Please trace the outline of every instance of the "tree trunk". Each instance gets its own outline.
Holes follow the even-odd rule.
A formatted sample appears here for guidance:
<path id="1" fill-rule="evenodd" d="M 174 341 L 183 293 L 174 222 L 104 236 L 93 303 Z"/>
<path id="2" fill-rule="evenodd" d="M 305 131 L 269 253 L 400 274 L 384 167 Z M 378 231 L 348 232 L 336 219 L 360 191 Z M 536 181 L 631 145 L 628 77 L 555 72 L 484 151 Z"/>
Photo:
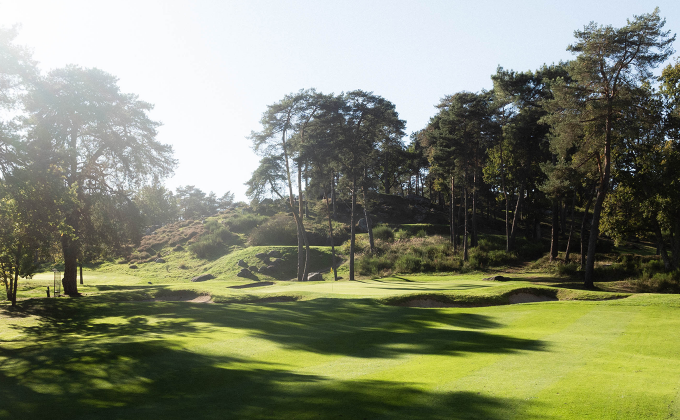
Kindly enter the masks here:
<path id="1" fill-rule="evenodd" d="M 566 250 L 565 253 L 565 262 L 568 263 L 570 259 L 570 252 L 571 244 L 573 236 L 575 220 L 575 212 L 576 194 L 575 190 L 572 198 L 571 211 L 570 209 L 571 217 L 570 215 L 571 220 L 568 237 Z"/>
<path id="2" fill-rule="evenodd" d="M 514 211 L 509 244 L 510 250 L 514 250 L 515 247 L 514 242 L 515 244 L 516 235 L 519 229 L 518 227 L 519 223 L 518 219 L 523 205 L 524 199 L 524 182 L 520 182 L 520 187 L 518 191 L 518 196 L 515 211 Z"/>
<path id="3" fill-rule="evenodd" d="M 464 189 L 465 198 L 464 221 L 463 249 L 463 260 L 468 262 L 468 191 L 466 186 Z"/>
<path id="4" fill-rule="evenodd" d="M 80 285 L 82 285 L 84 284 L 83 277 L 83 265 L 81 260 L 79 263 L 79 269 L 80 281 Z"/>
<path id="5" fill-rule="evenodd" d="M 673 234 L 671 238 L 672 265 L 674 268 L 678 268 L 680 265 L 680 217 L 677 216 L 673 218 L 672 229 Z"/>
<path id="6" fill-rule="evenodd" d="M 62 283 L 64 294 L 71 296 L 77 296 L 79 295 L 77 287 L 77 264 L 78 246 L 75 240 L 72 240 L 68 235 L 63 235 L 61 238 L 64 263 L 64 275 Z"/>
<path id="7" fill-rule="evenodd" d="M 580 231 L 581 254 L 580 258 L 580 262 L 581 270 L 585 270 L 586 256 L 587 250 L 586 235 L 585 233 L 587 217 L 589 212 L 590 207 L 592 203 L 592 197 L 590 197 L 587 202 L 586 206 L 582 220 Z"/>
<path id="8" fill-rule="evenodd" d="M 613 117 L 612 103 L 613 99 L 608 97 L 607 106 L 607 114 L 605 122 L 605 131 L 604 160 L 602 164 L 602 173 L 595 203 L 593 209 L 593 214 L 586 261 L 584 287 L 589 288 L 594 288 L 594 262 L 597 242 L 599 235 L 599 227 L 602 209 L 609 187 L 611 172 L 611 137 Z"/>
<path id="9" fill-rule="evenodd" d="M 451 176 L 451 181 L 450 185 L 451 187 L 450 210 L 450 242 L 453 247 L 453 252 L 456 253 L 456 231 L 455 208 L 455 181 L 454 176 Z"/>
<path id="10" fill-rule="evenodd" d="M 372 255 L 375 251 L 374 239 L 373 236 L 372 227 L 369 216 L 368 209 L 368 205 L 366 197 L 366 187 L 364 183 L 362 186 L 363 202 L 363 206 L 364 216 L 366 223 L 369 239 L 370 248 L 370 252 Z"/>
<path id="11" fill-rule="evenodd" d="M 304 216 L 302 182 L 302 171 L 300 163 L 298 161 L 297 168 L 298 201 L 297 212 L 298 217 L 296 218 L 298 235 L 298 281 L 306 281 L 306 259 L 304 253 L 304 242 L 305 244 L 304 234 L 302 226 L 302 219 Z M 293 209 L 293 213 L 297 210 Z"/>
<path id="12" fill-rule="evenodd" d="M 472 204 L 472 231 L 471 246 L 475 247 L 478 246 L 477 223 L 477 171 L 476 167 L 473 176 L 473 181 Z"/>
<path id="13" fill-rule="evenodd" d="M 655 213 L 652 218 L 652 224 L 657 244 L 657 248 L 658 252 L 662 259 L 664 266 L 664 271 L 670 271 L 674 268 L 668 255 L 661 229 Z"/>
<path id="14" fill-rule="evenodd" d="M 355 240 L 355 218 L 356 196 L 356 176 L 354 176 L 352 182 L 352 188 L 351 195 L 352 193 L 351 210 L 350 222 L 351 234 L 350 242 L 349 269 L 349 280 L 355 280 L 354 271 L 354 262 Z"/>
<path id="15" fill-rule="evenodd" d="M 337 276 L 336 261 L 334 245 L 333 230 L 331 216 L 330 207 L 328 197 L 324 189 L 324 196 L 326 204 L 328 216 L 329 230 L 330 242 L 332 257 L 331 264 L 331 268 L 333 272 L 334 276 L 334 280 L 337 281 Z"/>
<path id="16" fill-rule="evenodd" d="M 333 219 L 337 221 L 337 210 L 336 195 L 336 191 L 335 187 L 336 183 L 336 177 L 334 173 L 331 185 L 331 196 L 333 212 Z"/>
<path id="17" fill-rule="evenodd" d="M 0 269 L 2 272 L 2 279 L 6 288 L 6 297 L 9 302 L 10 298 L 10 287 L 11 281 L 7 279 L 11 279 L 11 273 L 7 272 L 8 268 L 4 264 L 0 263 Z"/>
<path id="18" fill-rule="evenodd" d="M 554 199 L 552 209 L 552 223 L 551 242 L 550 257 L 549 261 L 554 261 L 557 259 L 559 250 L 558 251 L 559 243 L 559 231 L 560 227 L 559 220 L 560 202 L 558 199 Z"/>
<path id="19" fill-rule="evenodd" d="M 564 200 L 560 200 L 560 206 L 559 204 L 560 214 L 560 233 L 564 235 L 567 231 L 566 229 L 567 209 L 566 202 L 565 204 Z"/>
<path id="20" fill-rule="evenodd" d="M 584 287 L 591 289 L 594 288 L 594 265 L 597 241 L 599 236 L 599 227 L 601 214 L 609 183 L 608 157 L 605 155 L 605 172 L 600 183 L 594 205 L 586 259 Z M 609 148 L 606 147 L 607 153 L 604 155 L 608 154 Z"/>
<path id="21" fill-rule="evenodd" d="M 296 219 L 297 235 L 297 281 L 304 281 L 304 241 L 300 224 L 298 219 L 299 215 L 297 214 L 295 209 L 293 209 L 294 218 Z"/>

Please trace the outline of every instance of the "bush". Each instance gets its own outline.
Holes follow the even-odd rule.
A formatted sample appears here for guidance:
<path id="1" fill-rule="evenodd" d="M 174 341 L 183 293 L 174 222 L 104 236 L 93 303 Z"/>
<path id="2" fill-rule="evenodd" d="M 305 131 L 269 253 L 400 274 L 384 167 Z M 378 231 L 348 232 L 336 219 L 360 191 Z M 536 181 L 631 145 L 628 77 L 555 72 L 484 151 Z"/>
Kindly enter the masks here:
<path id="1" fill-rule="evenodd" d="M 382 226 L 378 226 L 373 229 L 373 234 L 374 238 L 379 239 L 385 241 L 390 241 L 394 240 L 394 231 L 390 228 L 388 226 L 380 225 Z"/>
<path id="2" fill-rule="evenodd" d="M 581 265 L 575 262 L 569 262 L 571 263 L 559 264 L 557 267 L 557 271 L 559 275 L 573 276 L 577 273 Z"/>
<path id="3" fill-rule="evenodd" d="M 468 256 L 467 267 L 473 270 L 482 270 L 489 266 L 489 257 L 488 253 L 484 251 L 479 248 L 473 248 L 469 250 Z"/>
<path id="4" fill-rule="evenodd" d="M 655 293 L 680 293 L 680 270 L 676 270 L 668 273 L 656 273 L 651 277 L 643 276 L 643 278 L 634 282 L 634 286 L 638 292 Z"/>
<path id="5" fill-rule="evenodd" d="M 395 268 L 397 272 L 402 273 L 415 273 L 420 271 L 421 267 L 421 260 L 417 257 L 413 255 L 408 254 L 400 256 L 395 263 Z"/>
<path id="6" fill-rule="evenodd" d="M 268 217 L 252 214 L 241 214 L 232 217 L 227 220 L 226 224 L 232 232 L 243 233 L 249 233 L 255 228 L 259 226 L 267 221 Z"/>
<path id="7" fill-rule="evenodd" d="M 388 259 L 384 257 L 380 257 L 367 255 L 360 258 L 357 263 L 358 269 L 360 275 L 369 275 L 376 276 L 380 274 L 385 271 L 391 271 L 393 268 L 393 263 Z"/>
<path id="8" fill-rule="evenodd" d="M 204 225 L 208 233 L 203 235 L 195 242 L 189 245 L 189 251 L 193 253 L 200 258 L 215 258 L 225 254 L 229 251 L 229 246 L 239 244 L 241 239 L 235 234 L 215 220 L 210 220 Z"/>
<path id="9" fill-rule="evenodd" d="M 261 225 L 251 231 L 249 242 L 251 246 L 274 245 L 297 245 L 297 226 L 292 216 L 280 213 L 272 217 Z"/>

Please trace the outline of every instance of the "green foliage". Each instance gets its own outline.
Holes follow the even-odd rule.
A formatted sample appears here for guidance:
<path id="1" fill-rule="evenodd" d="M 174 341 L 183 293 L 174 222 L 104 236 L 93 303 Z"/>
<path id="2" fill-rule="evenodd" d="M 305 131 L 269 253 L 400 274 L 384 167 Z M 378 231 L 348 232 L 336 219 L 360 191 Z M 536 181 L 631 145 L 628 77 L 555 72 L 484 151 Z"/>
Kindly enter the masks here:
<path id="1" fill-rule="evenodd" d="M 233 232 L 248 234 L 255 228 L 263 223 L 268 220 L 267 216 L 260 215 L 249 213 L 244 214 L 238 214 L 230 217 L 226 219 L 225 223 L 229 228 Z"/>
<path id="2" fill-rule="evenodd" d="M 675 271 L 667 273 L 658 272 L 650 276 L 647 272 L 642 278 L 635 281 L 633 283 L 636 289 L 636 291 L 646 293 L 667 293 L 680 294 L 680 270 L 675 270 Z"/>
<path id="3" fill-rule="evenodd" d="M 248 242 L 252 246 L 275 245 L 297 245 L 297 229 L 296 224 L 292 216 L 280 212 L 256 228 L 251 231 Z"/>
<path id="4" fill-rule="evenodd" d="M 385 241 L 390 241 L 394 239 L 394 232 L 390 227 L 383 225 L 381 225 L 374 228 L 373 229 L 373 234 L 374 238 L 379 239 Z"/>
<path id="5" fill-rule="evenodd" d="M 219 222 L 213 219 L 208 221 L 204 226 L 208 233 L 201 236 L 199 240 L 188 246 L 189 250 L 199 258 L 208 259 L 216 258 L 223 255 L 229 251 L 229 247 L 234 245 L 241 244 L 240 238 Z"/>
<path id="6" fill-rule="evenodd" d="M 415 273 L 421 271 L 421 259 L 414 255 L 408 254 L 399 256 L 395 262 L 395 268 L 396 272 L 401 273 Z"/>

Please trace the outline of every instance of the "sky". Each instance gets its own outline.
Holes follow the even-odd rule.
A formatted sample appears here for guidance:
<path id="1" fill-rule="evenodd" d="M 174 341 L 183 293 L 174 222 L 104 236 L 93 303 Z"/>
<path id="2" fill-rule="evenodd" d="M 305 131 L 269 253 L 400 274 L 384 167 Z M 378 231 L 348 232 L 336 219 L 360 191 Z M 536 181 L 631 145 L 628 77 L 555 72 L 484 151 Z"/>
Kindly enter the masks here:
<path id="1" fill-rule="evenodd" d="M 363 0 L 306 1 L 210 0 L 175 1 L 171 0 L 50 0 L 0 0 L 0 26 L 22 25 L 16 43 L 30 47 L 43 72 L 70 64 L 99 68 L 119 78 L 120 89 L 156 106 L 149 116 L 162 123 L 157 139 L 172 146 L 178 165 L 173 176 L 164 181 L 169 189 L 188 184 L 220 196 L 230 190 L 238 200 L 247 201 L 244 185 L 260 161 L 246 136 L 261 129 L 259 121 L 266 108 L 290 93 L 309 88 L 336 94 L 357 89 L 368 90 L 394 103 L 408 134 L 425 127 L 442 97 L 461 91 L 478 91 L 492 88 L 490 77 L 499 66 L 519 71 L 537 70 L 540 66 L 574 58 L 565 48 L 574 41 L 573 33 L 591 21 L 620 28 L 636 15 L 651 13 L 657 5 L 670 33 L 680 32 L 680 1 L 603 0 L 449 1 Z"/>

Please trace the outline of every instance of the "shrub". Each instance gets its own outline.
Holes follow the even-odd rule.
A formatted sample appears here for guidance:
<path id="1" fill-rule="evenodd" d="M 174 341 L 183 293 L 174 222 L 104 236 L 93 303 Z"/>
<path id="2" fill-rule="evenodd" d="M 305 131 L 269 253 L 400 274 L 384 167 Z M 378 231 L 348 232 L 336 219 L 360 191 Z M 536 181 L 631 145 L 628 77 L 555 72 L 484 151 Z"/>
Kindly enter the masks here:
<path id="1" fill-rule="evenodd" d="M 228 252 L 228 247 L 240 243 L 240 238 L 218 222 L 214 220 L 210 220 L 205 226 L 209 233 L 203 235 L 195 242 L 189 245 L 189 250 L 200 258 L 213 258 L 221 256 Z"/>
<path id="2" fill-rule="evenodd" d="M 557 265 L 557 272 L 559 275 L 566 276 L 575 276 L 578 271 L 581 265 L 575 262 L 568 262 L 570 263 L 566 263 Z"/>
<path id="3" fill-rule="evenodd" d="M 514 253 L 503 250 L 497 250 L 492 250 L 488 252 L 488 259 L 489 257 L 488 264 L 491 266 L 501 266 L 510 264 L 514 263 L 517 259 Z"/>
<path id="4" fill-rule="evenodd" d="M 382 226 L 378 226 L 373 229 L 373 237 L 384 241 L 390 241 L 394 240 L 394 231 L 390 228 L 388 226 L 380 225 Z"/>
<path id="5" fill-rule="evenodd" d="M 644 276 L 640 279 L 634 282 L 635 289 L 639 292 L 656 293 L 680 293 L 680 270 L 676 270 L 668 273 L 657 273 L 650 277 Z"/>
<path id="6" fill-rule="evenodd" d="M 242 214 L 231 217 L 225 222 L 229 228 L 232 232 L 243 233 L 249 233 L 255 228 L 267 221 L 268 217 L 259 215 L 251 214 Z"/>
<path id="7" fill-rule="evenodd" d="M 391 271 L 393 268 L 393 264 L 388 258 L 384 257 L 379 257 L 375 256 L 365 255 L 359 259 L 357 263 L 358 269 L 360 275 L 371 275 L 375 276 L 380 274 L 385 271 Z"/>
<path id="8" fill-rule="evenodd" d="M 484 251 L 479 248 L 471 248 L 468 255 L 467 267 L 474 270 L 481 270 L 487 267 L 489 263 L 489 257 L 488 253 Z"/>
<path id="9" fill-rule="evenodd" d="M 408 254 L 400 256 L 395 263 L 395 268 L 397 272 L 404 273 L 415 273 L 420 271 L 421 267 L 421 260 L 417 257 L 413 255 Z"/>
<path id="10" fill-rule="evenodd" d="M 261 225 L 251 231 L 249 242 L 251 246 L 274 245 L 297 245 L 297 229 L 295 221 L 291 216 L 281 213 L 272 217 Z"/>

